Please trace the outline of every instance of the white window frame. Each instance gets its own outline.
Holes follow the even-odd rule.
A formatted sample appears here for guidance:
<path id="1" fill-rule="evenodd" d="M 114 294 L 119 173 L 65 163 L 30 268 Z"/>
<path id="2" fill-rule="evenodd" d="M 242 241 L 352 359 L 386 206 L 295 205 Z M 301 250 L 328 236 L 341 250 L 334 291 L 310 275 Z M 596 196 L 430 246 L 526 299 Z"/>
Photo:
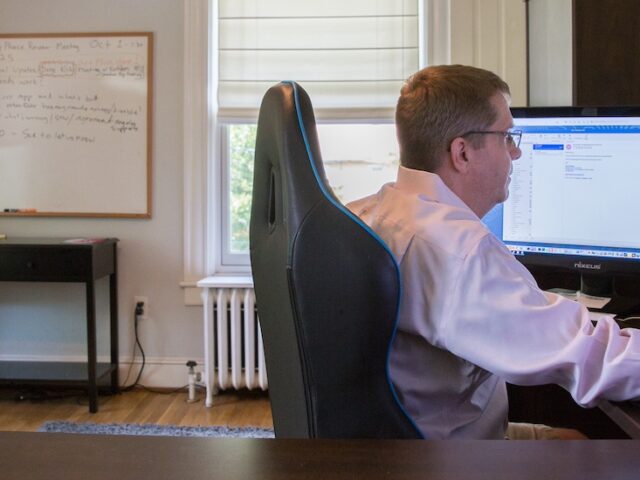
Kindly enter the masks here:
<path id="1" fill-rule="evenodd" d="M 221 257 L 222 232 L 220 226 L 224 218 L 219 207 L 225 191 L 222 186 L 223 176 L 220 128 L 216 119 L 216 82 L 218 77 L 216 57 L 210 53 L 217 51 L 217 20 L 218 0 L 184 0 L 184 136 L 183 281 L 179 284 L 185 288 L 185 303 L 190 304 L 201 304 L 200 291 L 195 284 L 202 279 L 240 277 L 250 279 L 250 266 L 224 266 Z M 419 38 L 421 49 L 419 57 L 420 67 L 429 64 L 464 63 L 493 69 L 510 83 L 514 98 L 521 97 L 526 90 L 526 48 L 508 36 L 514 29 L 513 24 L 505 25 L 513 17 L 515 9 L 522 8 L 522 0 L 420 0 L 419 5 L 420 26 Z M 473 42 L 468 37 L 452 39 L 452 32 L 460 25 L 467 26 L 469 14 L 473 16 Z M 496 11 L 501 31 L 496 35 L 492 25 L 486 29 L 483 24 L 487 9 Z M 518 93 L 514 93 L 514 81 L 517 86 Z"/>

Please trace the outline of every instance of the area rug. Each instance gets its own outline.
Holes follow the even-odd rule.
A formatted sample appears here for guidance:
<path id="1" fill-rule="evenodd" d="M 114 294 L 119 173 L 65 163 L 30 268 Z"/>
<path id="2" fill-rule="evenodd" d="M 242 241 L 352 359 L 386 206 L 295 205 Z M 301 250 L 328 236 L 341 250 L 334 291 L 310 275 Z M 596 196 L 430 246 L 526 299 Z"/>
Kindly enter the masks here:
<path id="1" fill-rule="evenodd" d="M 79 423 L 64 421 L 47 421 L 39 428 L 38 432 L 90 434 L 127 435 L 170 436 L 226 438 L 274 438 L 273 430 L 254 427 L 245 427 L 241 428 L 218 426 L 183 426 L 148 424 L 137 424 L 115 423 L 108 424 L 86 423 Z"/>

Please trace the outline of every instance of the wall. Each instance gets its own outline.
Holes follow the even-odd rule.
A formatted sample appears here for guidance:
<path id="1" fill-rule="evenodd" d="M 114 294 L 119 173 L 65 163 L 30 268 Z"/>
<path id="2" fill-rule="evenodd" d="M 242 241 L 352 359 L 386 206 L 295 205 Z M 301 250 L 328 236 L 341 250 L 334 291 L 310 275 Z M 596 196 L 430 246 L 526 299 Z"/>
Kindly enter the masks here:
<path id="1" fill-rule="evenodd" d="M 183 278 L 182 253 L 183 196 L 182 192 L 183 112 L 183 2 L 176 0 L 1 0 L 0 5 L 0 30 L 4 33 L 154 31 L 153 173 L 153 216 L 150 220 L 47 218 L 0 218 L 0 232 L 12 236 L 107 236 L 119 238 L 119 302 L 121 363 L 130 362 L 133 343 L 133 295 L 149 297 L 150 318 L 140 323 L 140 335 L 149 365 L 144 381 L 148 385 L 177 386 L 186 383 L 186 359 L 195 359 L 200 363 L 203 353 L 201 334 L 202 307 L 186 307 L 179 283 Z M 84 290 L 81 284 L 39 284 L 1 283 L 0 290 L 0 359 L 79 359 L 85 352 Z M 103 312 L 99 317 L 99 355 L 107 354 L 107 316 Z M 104 280 L 98 288 L 98 306 L 104 306 L 107 298 L 107 284 Z"/>
<path id="2" fill-rule="evenodd" d="M 529 45 L 530 105 L 534 106 L 567 105 L 572 105 L 572 68 L 573 64 L 572 49 L 572 0 L 538 0 L 529 2 Z"/>
<path id="3" fill-rule="evenodd" d="M 501 76 L 510 86 L 513 106 L 526 106 L 526 39 L 525 4 L 520 0 L 451 0 L 450 5 L 451 31 L 451 62 L 472 65 L 490 70 Z"/>

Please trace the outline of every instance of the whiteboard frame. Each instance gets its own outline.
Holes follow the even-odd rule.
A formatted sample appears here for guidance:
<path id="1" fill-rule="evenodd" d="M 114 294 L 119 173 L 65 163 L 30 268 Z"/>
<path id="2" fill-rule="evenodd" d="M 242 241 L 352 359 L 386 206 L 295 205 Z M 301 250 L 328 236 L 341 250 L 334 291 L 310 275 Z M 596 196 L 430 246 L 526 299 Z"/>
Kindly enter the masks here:
<path id="1" fill-rule="evenodd" d="M 25 34 L 0 34 L 0 41 L 7 39 L 21 39 L 25 40 L 34 39 L 53 38 L 58 39 L 83 37 L 84 38 L 129 38 L 133 37 L 146 38 L 147 42 L 146 63 L 147 83 L 146 94 L 146 153 L 138 160 L 146 162 L 146 182 L 143 186 L 146 190 L 146 212 L 94 212 L 74 211 L 70 212 L 58 211 L 6 211 L 1 206 L 0 217 L 77 217 L 100 218 L 152 218 L 152 150 L 153 112 L 152 108 L 153 102 L 153 66 L 154 37 L 153 32 L 91 32 L 89 33 L 47 33 Z M 112 194 L 117 195 L 119 191 L 115 190 Z"/>

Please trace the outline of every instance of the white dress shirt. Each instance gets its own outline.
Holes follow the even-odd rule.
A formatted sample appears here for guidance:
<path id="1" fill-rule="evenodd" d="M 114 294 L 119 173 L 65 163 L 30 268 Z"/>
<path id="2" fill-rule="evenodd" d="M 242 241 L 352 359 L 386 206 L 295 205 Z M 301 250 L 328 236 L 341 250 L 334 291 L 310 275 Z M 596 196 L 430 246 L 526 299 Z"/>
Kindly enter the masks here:
<path id="1" fill-rule="evenodd" d="M 594 406 L 599 399 L 622 400 L 640 398 L 640 331 L 619 328 L 612 319 L 604 319 L 593 326 L 584 307 L 574 301 L 540 290 L 530 274 L 467 206 L 435 174 L 399 167 L 397 182 L 384 185 L 378 193 L 347 205 L 387 243 L 400 267 L 403 289 L 399 313 L 398 331 L 390 357 L 390 374 L 401 402 L 427 438 L 503 438 L 507 422 L 508 404 L 505 381 L 521 385 L 556 383 L 568 390 L 576 401 L 583 406 Z"/>

